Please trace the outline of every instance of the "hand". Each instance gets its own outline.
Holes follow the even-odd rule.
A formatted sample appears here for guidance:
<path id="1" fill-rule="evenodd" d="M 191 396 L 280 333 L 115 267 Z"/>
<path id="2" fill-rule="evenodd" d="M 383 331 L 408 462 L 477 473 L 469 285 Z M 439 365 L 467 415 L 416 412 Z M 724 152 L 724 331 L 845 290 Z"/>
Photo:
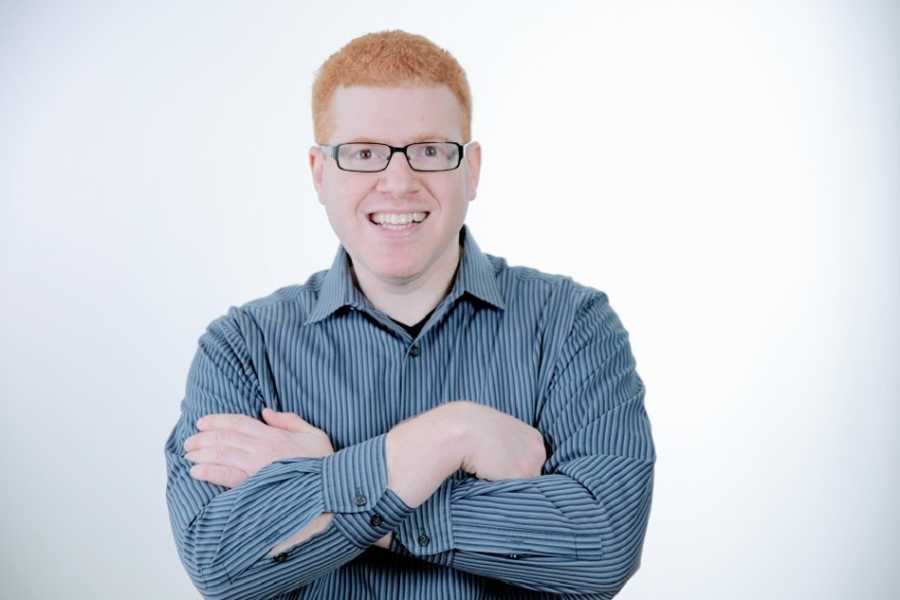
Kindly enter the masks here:
<path id="1" fill-rule="evenodd" d="M 333 448 L 327 434 L 306 422 L 298 415 L 288 412 L 277 412 L 265 407 L 262 414 L 265 423 L 243 414 L 212 414 L 201 417 L 197 422 L 198 432 L 184 441 L 185 458 L 196 464 L 190 469 L 191 476 L 197 479 L 231 488 L 235 487 L 262 468 L 278 460 L 299 457 L 320 457 L 333 454 Z"/>
<path id="2" fill-rule="evenodd" d="M 300 532 L 295 537 L 290 539 L 285 543 L 276 547 L 270 552 L 270 556 L 274 556 L 297 543 L 304 541 L 313 534 L 325 528 L 330 522 L 333 515 L 330 513 L 324 513 Z M 283 429 L 290 430 L 295 421 L 292 417 L 300 418 L 298 416 L 287 412 L 277 413 L 268 409 L 264 409 L 263 415 L 270 424 Z M 388 532 L 387 534 L 375 542 L 374 545 L 389 550 L 393 535 L 393 532 Z"/>
<path id="3" fill-rule="evenodd" d="M 392 427 L 385 438 L 385 452 L 389 487 L 410 507 L 415 508 L 429 498 L 445 479 L 459 469 L 462 458 L 461 445 L 463 427 L 460 402 L 449 402 L 409 418 Z"/>
<path id="4" fill-rule="evenodd" d="M 539 476 L 543 465 L 546 460 L 546 450 L 541 432 L 524 422 L 504 412 L 470 401 L 462 402 L 464 409 L 461 418 L 465 428 L 463 457 L 461 469 L 481 479 L 492 480 L 530 478 Z"/>

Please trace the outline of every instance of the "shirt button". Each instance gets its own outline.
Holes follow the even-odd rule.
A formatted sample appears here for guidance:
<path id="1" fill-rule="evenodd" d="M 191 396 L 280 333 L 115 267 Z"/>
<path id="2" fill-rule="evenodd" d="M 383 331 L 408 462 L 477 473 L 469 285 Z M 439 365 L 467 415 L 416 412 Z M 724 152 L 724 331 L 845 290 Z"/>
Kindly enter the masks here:
<path id="1" fill-rule="evenodd" d="M 511 559 L 518 559 L 519 557 L 519 555 L 514 553 L 510 554 L 507 556 Z"/>
<path id="2" fill-rule="evenodd" d="M 420 545 L 424 546 L 429 544 L 430 540 L 429 536 L 428 536 L 424 531 L 419 533 L 417 540 Z"/>
<path id="3" fill-rule="evenodd" d="M 358 506 L 363 506 L 367 503 L 367 499 L 365 495 L 360 495 L 355 496 L 355 504 Z"/>
<path id="4" fill-rule="evenodd" d="M 273 561 L 278 563 L 285 562 L 288 558 L 287 553 L 283 552 L 273 557 Z"/>
<path id="5" fill-rule="evenodd" d="M 380 527 L 383 523 L 383 519 L 380 515 L 376 514 L 375 514 L 371 517 L 370 522 L 373 527 Z"/>
<path id="6" fill-rule="evenodd" d="M 414 345 L 410 347 L 409 351 L 409 355 L 412 357 L 416 357 L 420 354 L 420 350 L 418 345 Z"/>

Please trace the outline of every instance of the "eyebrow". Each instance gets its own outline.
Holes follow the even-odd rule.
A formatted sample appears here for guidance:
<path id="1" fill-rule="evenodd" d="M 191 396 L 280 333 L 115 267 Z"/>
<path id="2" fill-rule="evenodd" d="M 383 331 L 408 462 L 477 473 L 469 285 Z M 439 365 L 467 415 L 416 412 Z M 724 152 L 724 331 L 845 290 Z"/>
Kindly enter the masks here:
<path id="1" fill-rule="evenodd" d="M 449 136 L 433 133 L 428 133 L 415 136 L 409 143 L 415 143 L 429 141 L 451 141 Z M 386 142 L 363 136 L 354 137 L 343 143 L 377 143 L 386 144 Z"/>
<path id="2" fill-rule="evenodd" d="M 449 141 L 449 136 L 433 133 L 428 133 L 420 136 L 416 136 L 411 143 L 426 141 Z"/>

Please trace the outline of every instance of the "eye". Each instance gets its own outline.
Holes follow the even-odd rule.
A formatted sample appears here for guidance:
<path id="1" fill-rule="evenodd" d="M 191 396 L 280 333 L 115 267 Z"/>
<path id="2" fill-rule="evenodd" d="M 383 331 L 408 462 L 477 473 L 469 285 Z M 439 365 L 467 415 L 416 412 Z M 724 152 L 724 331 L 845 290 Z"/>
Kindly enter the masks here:
<path id="1" fill-rule="evenodd" d="M 372 150 L 368 148 L 364 148 L 357 151 L 355 158 L 363 160 L 369 160 L 372 156 Z"/>
<path id="2" fill-rule="evenodd" d="M 424 156 L 429 157 L 434 157 L 438 156 L 438 151 L 437 147 L 432 145 L 424 146 L 423 152 Z"/>

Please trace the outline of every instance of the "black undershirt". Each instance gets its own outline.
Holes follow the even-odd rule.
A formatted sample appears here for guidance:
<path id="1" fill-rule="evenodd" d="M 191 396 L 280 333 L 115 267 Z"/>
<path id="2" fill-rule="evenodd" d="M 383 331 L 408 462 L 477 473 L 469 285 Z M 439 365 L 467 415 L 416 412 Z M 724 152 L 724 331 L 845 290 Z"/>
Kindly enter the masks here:
<path id="1" fill-rule="evenodd" d="M 423 317 L 420 321 L 413 325 L 407 325 L 392 318 L 393 321 L 402 327 L 414 338 L 416 337 L 423 326 L 430 316 L 434 311 L 434 308 L 428 314 Z"/>

